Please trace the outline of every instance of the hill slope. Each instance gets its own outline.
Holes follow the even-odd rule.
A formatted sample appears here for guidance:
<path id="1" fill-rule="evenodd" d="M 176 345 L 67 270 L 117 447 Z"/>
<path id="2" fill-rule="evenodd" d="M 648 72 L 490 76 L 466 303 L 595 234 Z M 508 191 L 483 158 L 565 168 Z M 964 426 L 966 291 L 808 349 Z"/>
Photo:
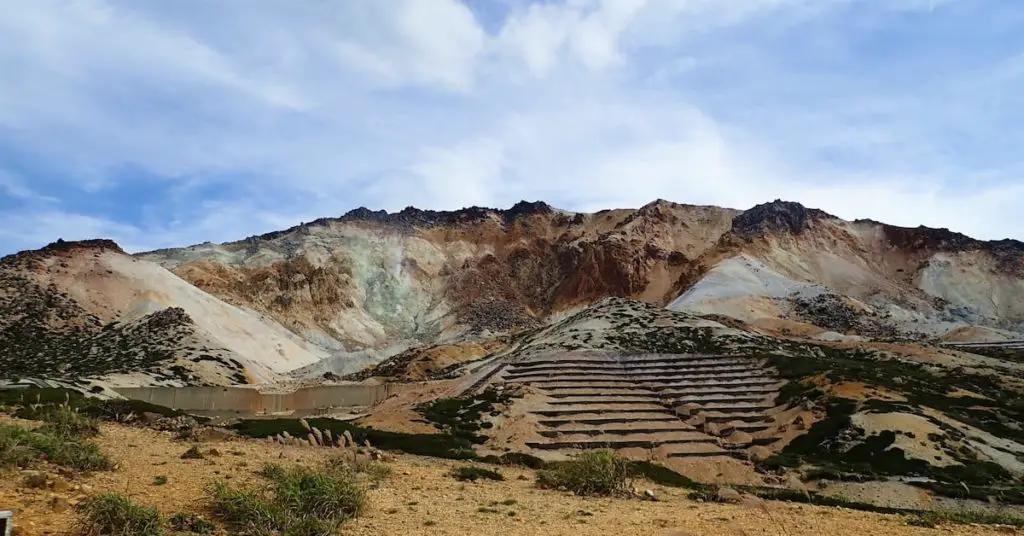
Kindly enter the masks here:
<path id="1" fill-rule="evenodd" d="M 141 254 L 219 298 L 265 313 L 304 338 L 331 349 L 361 350 L 427 342 L 444 342 L 484 331 L 505 331 L 547 320 L 549 315 L 613 295 L 700 313 L 728 314 L 766 328 L 878 337 L 940 337 L 968 326 L 982 326 L 976 335 L 1009 339 L 1024 328 L 1024 244 L 1015 241 L 981 242 L 944 229 L 900 228 L 865 220 L 849 222 L 798 204 L 774 201 L 743 212 L 715 207 L 683 205 L 658 200 L 639 209 L 602 211 L 594 214 L 566 213 L 540 203 L 520 203 L 508 210 L 472 208 L 454 212 L 432 212 L 410 208 L 394 214 L 357 209 L 338 219 L 324 219 L 283 231 L 224 245 L 208 244 Z"/>
<path id="2" fill-rule="evenodd" d="M 273 380 L 286 371 L 318 361 L 328 355 L 256 313 L 223 303 L 155 264 L 127 256 L 111 241 L 84 242 L 58 242 L 38 251 L 21 253 L 0 259 L 0 361 L 11 374 L 87 376 L 119 374 L 121 383 L 151 382 L 159 379 L 207 383 L 241 383 Z"/>
<path id="3" fill-rule="evenodd" d="M 410 348 L 446 344 L 453 349 L 547 324 L 606 297 L 622 297 L 693 313 L 731 316 L 763 334 L 852 342 L 868 339 L 993 340 L 1020 338 L 1024 332 L 1024 244 L 1014 241 L 981 242 L 943 229 L 905 229 L 865 220 L 851 222 L 793 203 L 774 201 L 744 211 L 655 201 L 638 209 L 607 210 L 591 214 L 563 212 L 540 202 L 522 202 L 505 211 L 474 207 L 449 213 L 408 209 L 392 214 L 364 209 L 232 243 L 199 245 L 127 256 L 111 242 L 56 243 L 39 251 L 11 255 L 0 263 L 5 280 L 1 320 L 8 346 L 3 357 L 9 362 L 24 362 L 19 372 L 92 373 L 97 360 L 80 356 L 117 354 L 102 370 L 132 372 L 153 361 L 177 367 L 175 376 L 213 382 L 274 381 L 291 371 L 297 375 L 346 374 Z M 152 349 L 131 354 L 110 348 L 139 347 L 131 340 L 148 340 Z"/>

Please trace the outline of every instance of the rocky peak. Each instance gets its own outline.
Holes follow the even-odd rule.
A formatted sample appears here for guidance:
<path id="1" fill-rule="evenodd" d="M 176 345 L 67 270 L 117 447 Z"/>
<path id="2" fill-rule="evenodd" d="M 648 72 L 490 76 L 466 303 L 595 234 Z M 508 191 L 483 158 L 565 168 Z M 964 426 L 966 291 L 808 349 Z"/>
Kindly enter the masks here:
<path id="1" fill-rule="evenodd" d="M 1024 271 L 1024 242 L 1011 239 L 988 241 L 978 240 L 945 228 L 932 228 L 921 226 L 915 228 L 899 227 L 880 223 L 886 238 L 891 245 L 904 250 L 935 251 L 946 251 L 953 252 L 973 250 L 985 251 L 995 258 L 1003 271 L 1017 273 Z"/>
<path id="2" fill-rule="evenodd" d="M 105 239 L 94 239 L 78 241 L 67 241 L 59 239 L 38 250 L 29 250 L 9 255 L 0 260 L 2 264 L 17 263 L 34 259 L 42 259 L 58 255 L 71 255 L 77 252 L 91 251 L 96 252 L 111 251 L 122 254 L 126 254 L 122 248 L 113 240 Z"/>
<path id="3" fill-rule="evenodd" d="M 732 230 L 736 235 L 746 238 L 764 234 L 774 230 L 798 235 L 809 228 L 814 220 L 827 219 L 836 219 L 836 217 L 817 209 L 809 209 L 798 203 L 776 199 L 775 201 L 758 205 L 733 218 Z"/>
<path id="4" fill-rule="evenodd" d="M 418 209 L 411 206 L 396 213 L 389 213 L 383 210 L 374 211 L 361 207 L 351 211 L 342 216 L 341 221 L 368 221 L 419 227 L 431 227 L 453 225 L 480 222 L 492 216 L 498 216 L 508 225 L 523 216 L 552 213 L 554 208 L 541 201 L 530 202 L 520 201 L 507 210 L 502 210 L 484 207 L 473 206 L 454 211 L 438 211 Z"/>
<path id="5" fill-rule="evenodd" d="M 509 209 L 500 212 L 506 224 L 510 224 L 520 217 L 524 216 L 549 214 L 555 211 L 550 205 L 542 201 L 529 202 L 522 199 Z"/>

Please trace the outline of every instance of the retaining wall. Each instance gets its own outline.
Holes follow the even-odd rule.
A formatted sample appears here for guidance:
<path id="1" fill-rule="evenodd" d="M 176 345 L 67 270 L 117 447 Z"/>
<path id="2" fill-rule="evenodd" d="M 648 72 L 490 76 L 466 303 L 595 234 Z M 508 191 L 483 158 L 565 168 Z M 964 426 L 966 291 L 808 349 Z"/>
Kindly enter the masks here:
<path id="1" fill-rule="evenodd" d="M 372 406 L 387 398 L 395 389 L 391 384 L 361 385 L 310 386 L 286 393 L 262 393 L 254 389 L 239 387 L 149 387 L 115 388 L 117 392 L 129 399 L 136 399 L 171 408 L 189 411 L 234 411 L 256 413 L 273 413 L 312 410 L 335 407 Z"/>

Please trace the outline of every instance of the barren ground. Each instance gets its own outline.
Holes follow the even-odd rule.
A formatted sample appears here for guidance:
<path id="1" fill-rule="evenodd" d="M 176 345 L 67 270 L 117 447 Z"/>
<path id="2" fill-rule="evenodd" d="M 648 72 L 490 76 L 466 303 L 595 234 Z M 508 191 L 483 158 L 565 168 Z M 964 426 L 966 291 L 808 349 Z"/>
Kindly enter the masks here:
<path id="1" fill-rule="evenodd" d="M 499 534 L 508 535 L 616 534 L 627 535 L 808 535 L 831 534 L 881 535 L 937 534 L 934 529 L 908 526 L 904 517 L 784 503 L 767 503 L 765 508 L 695 502 L 687 499 L 685 490 L 637 484 L 640 489 L 652 489 L 659 500 L 654 502 L 617 498 L 590 499 L 533 487 L 534 471 L 502 468 L 506 481 L 463 484 L 446 475 L 458 463 L 403 455 L 390 464 L 394 475 L 379 488 L 369 491 L 370 512 L 343 527 L 343 534 L 368 535 L 394 534 L 457 535 Z M 87 492 L 125 491 L 141 502 L 153 504 L 168 514 L 178 511 L 203 512 L 204 488 L 220 477 L 237 483 L 256 480 L 254 473 L 266 462 L 315 464 L 335 451 L 329 449 L 271 446 L 262 441 L 235 439 L 205 443 L 203 452 L 218 451 L 204 460 L 181 460 L 187 444 L 171 440 L 171 434 L 104 423 L 98 442 L 121 466 L 116 472 L 64 479 L 68 489 L 59 491 L 25 489 L 17 473 L 0 477 L 0 508 L 15 509 L 20 535 L 63 534 L 73 529 L 74 509 L 51 505 L 54 495 L 68 498 L 71 504 L 85 497 Z M 941 528 L 941 532 L 959 534 L 1006 534 L 1006 528 L 950 525 Z M 155 486 L 152 479 L 161 475 L 169 477 L 167 485 Z"/>

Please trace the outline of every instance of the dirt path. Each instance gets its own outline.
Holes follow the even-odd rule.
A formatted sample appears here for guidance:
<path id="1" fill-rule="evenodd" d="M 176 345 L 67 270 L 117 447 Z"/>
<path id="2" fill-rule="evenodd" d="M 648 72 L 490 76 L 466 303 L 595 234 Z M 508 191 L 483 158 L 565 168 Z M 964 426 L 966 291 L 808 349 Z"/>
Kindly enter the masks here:
<path id="1" fill-rule="evenodd" d="M 909 526 L 902 517 L 784 503 L 768 503 L 767 510 L 731 505 L 707 504 L 687 500 L 685 490 L 649 486 L 657 495 L 659 502 L 621 499 L 588 499 L 561 492 L 534 489 L 532 470 L 503 469 L 507 481 L 463 484 L 446 475 L 457 463 L 402 455 L 391 465 L 395 474 L 380 488 L 369 491 L 371 510 L 363 517 L 345 525 L 343 533 L 358 535 L 564 535 L 783 535 L 849 534 L 854 535 L 935 535 L 936 530 Z M 92 491 L 122 491 L 169 514 L 178 511 L 202 511 L 203 490 L 218 477 L 241 483 L 259 478 L 253 475 L 266 462 L 317 464 L 333 450 L 274 446 L 259 441 L 235 440 L 206 443 L 203 450 L 215 449 L 220 455 L 209 455 L 203 460 L 181 460 L 180 455 L 189 447 L 164 433 L 105 424 L 98 442 L 120 465 L 119 471 L 63 480 L 68 488 L 57 490 L 27 490 L 16 473 L 0 477 L 0 509 L 13 509 L 22 535 L 62 534 L 73 528 L 74 512 L 62 499 L 72 504 Z M 1003 528 L 949 525 L 940 531 L 955 534 L 1006 534 Z M 152 482 L 156 476 L 167 476 L 168 483 L 159 487 Z"/>

